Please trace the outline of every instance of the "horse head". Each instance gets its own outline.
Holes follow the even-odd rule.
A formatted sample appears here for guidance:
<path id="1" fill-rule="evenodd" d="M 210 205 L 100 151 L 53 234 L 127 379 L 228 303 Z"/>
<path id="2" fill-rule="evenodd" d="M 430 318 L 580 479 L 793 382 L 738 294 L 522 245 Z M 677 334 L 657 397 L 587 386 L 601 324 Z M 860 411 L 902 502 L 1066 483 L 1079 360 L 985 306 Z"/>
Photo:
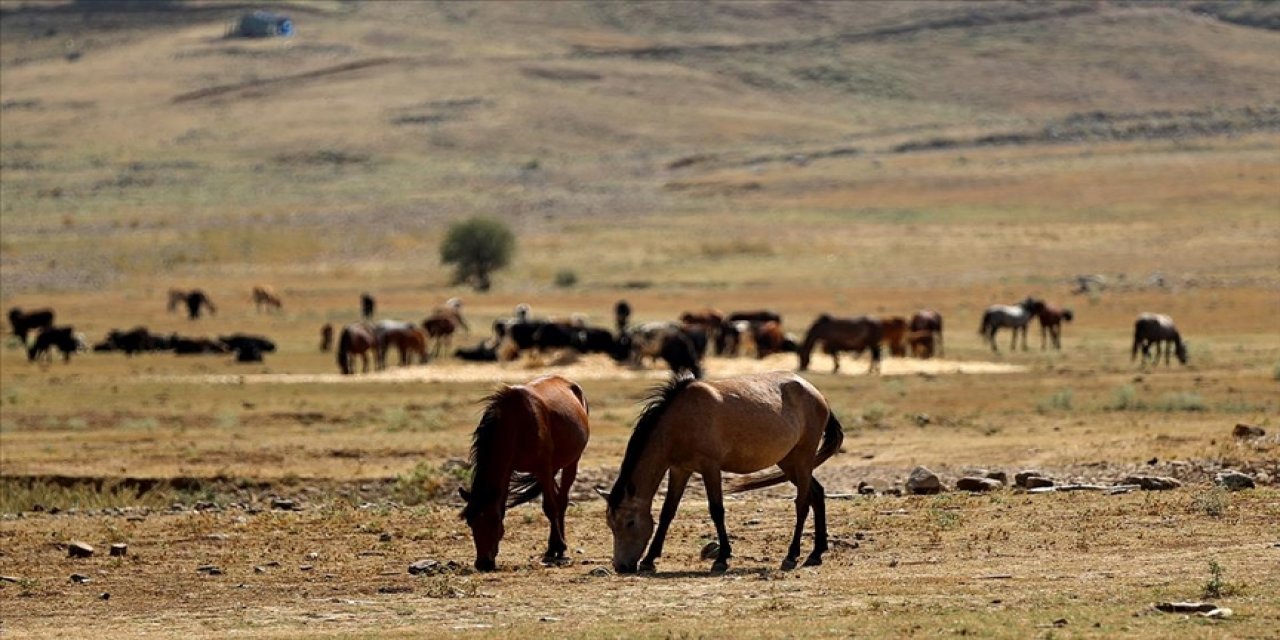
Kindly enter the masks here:
<path id="1" fill-rule="evenodd" d="M 501 500 L 483 500 L 464 488 L 459 487 L 458 492 L 466 504 L 460 515 L 467 523 L 472 532 L 476 553 L 475 568 L 480 571 L 492 571 L 496 569 L 496 559 L 501 541 L 505 533 L 504 521 L 505 509 Z"/>
<path id="2" fill-rule="evenodd" d="M 609 527 L 613 534 L 614 546 L 612 563 L 615 571 L 620 574 L 636 572 L 641 558 L 653 534 L 654 526 L 650 503 L 638 497 L 634 483 L 627 482 L 624 487 L 617 487 L 609 494 L 604 494 L 608 503 L 606 518 Z"/>

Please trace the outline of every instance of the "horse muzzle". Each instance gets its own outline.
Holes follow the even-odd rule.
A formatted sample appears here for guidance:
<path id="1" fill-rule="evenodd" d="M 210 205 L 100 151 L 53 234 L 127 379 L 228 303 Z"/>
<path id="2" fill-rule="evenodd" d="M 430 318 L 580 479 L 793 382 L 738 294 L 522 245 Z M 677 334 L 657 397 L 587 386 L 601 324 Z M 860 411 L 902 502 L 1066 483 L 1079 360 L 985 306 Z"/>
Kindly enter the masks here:
<path id="1" fill-rule="evenodd" d="M 496 561 L 491 558 L 477 558 L 474 564 L 475 569 L 479 571 L 485 572 L 496 571 Z"/>

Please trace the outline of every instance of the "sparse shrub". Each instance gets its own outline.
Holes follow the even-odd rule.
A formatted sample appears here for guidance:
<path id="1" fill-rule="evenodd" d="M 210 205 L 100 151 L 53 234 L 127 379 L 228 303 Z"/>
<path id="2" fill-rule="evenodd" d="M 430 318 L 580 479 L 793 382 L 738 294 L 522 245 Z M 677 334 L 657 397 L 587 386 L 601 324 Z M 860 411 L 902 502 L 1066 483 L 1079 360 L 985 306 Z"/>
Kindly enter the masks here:
<path id="1" fill-rule="evenodd" d="M 440 468 L 428 462 L 421 462 L 407 473 L 398 477 L 392 489 L 392 493 L 398 501 L 408 505 L 417 505 L 448 494 L 458 486 L 469 484 L 470 469 L 463 465 L 446 465 Z"/>
<path id="2" fill-rule="evenodd" d="M 560 269 L 555 276 L 554 283 L 557 287 L 566 288 L 570 288 L 576 285 L 578 281 L 578 276 L 572 269 Z"/>
<path id="3" fill-rule="evenodd" d="M 1229 504 L 1229 496 L 1227 492 L 1224 488 L 1216 486 L 1199 494 L 1193 499 L 1192 504 L 1195 511 L 1201 512 L 1211 517 L 1218 518 L 1223 516 Z"/>
<path id="4" fill-rule="evenodd" d="M 1221 565 L 1215 559 L 1209 561 L 1209 567 L 1210 577 L 1203 587 L 1201 597 L 1207 599 L 1214 599 L 1224 597 L 1229 597 L 1238 593 L 1238 587 L 1224 580 L 1225 571 Z"/>
<path id="5" fill-rule="evenodd" d="M 1073 408 L 1073 391 L 1070 389 L 1063 389 L 1054 393 L 1048 398 L 1037 405 L 1037 410 L 1041 413 L 1046 413 L 1052 410 L 1069 411 Z"/>
<path id="6" fill-rule="evenodd" d="M 1126 385 L 1114 390 L 1112 403 L 1106 408 L 1117 411 L 1128 411 L 1144 410 L 1147 408 L 1145 403 L 1137 397 L 1137 393 L 1133 386 Z"/>
<path id="7" fill-rule="evenodd" d="M 1207 411 L 1207 406 L 1200 395 L 1192 392 L 1180 392 L 1166 394 L 1162 396 L 1159 402 L 1155 404 L 1154 408 L 1161 411 L 1168 412 L 1182 411 L 1189 412 Z"/>
<path id="8" fill-rule="evenodd" d="M 468 580 L 448 573 L 442 573 L 428 578 L 424 595 L 429 598 L 460 598 L 475 597 L 479 595 L 478 588 Z"/>
<path id="9" fill-rule="evenodd" d="M 508 226 L 500 220 L 484 217 L 476 217 L 452 224 L 440 248 L 442 262 L 455 266 L 454 284 L 470 284 L 478 291 L 486 291 L 491 287 L 491 273 L 508 265 L 515 251 L 515 236 Z"/>
<path id="10" fill-rule="evenodd" d="M 888 415 L 892 410 L 892 408 L 882 403 L 874 402 L 866 406 L 863 410 L 861 416 L 863 421 L 874 426 L 880 426 Z"/>

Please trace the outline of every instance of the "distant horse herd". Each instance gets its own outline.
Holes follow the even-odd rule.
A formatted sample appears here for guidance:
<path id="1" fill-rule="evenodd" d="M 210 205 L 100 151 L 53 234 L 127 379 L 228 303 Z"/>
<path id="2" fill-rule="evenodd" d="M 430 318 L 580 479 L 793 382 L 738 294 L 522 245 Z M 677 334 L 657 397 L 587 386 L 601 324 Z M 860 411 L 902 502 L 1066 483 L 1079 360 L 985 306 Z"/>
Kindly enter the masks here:
<path id="1" fill-rule="evenodd" d="M 812 322 L 802 339 L 784 331 L 781 314 L 766 308 L 725 313 L 711 307 L 686 311 L 675 320 L 631 323 L 633 308 L 623 299 L 613 305 L 614 328 L 592 327 L 581 313 L 562 318 L 536 318 L 528 304 L 518 305 L 511 316 L 494 320 L 491 335 L 474 346 L 452 347 L 456 333 L 470 334 L 471 328 L 463 317 L 461 300 L 453 297 L 416 324 L 390 319 L 374 320 L 376 300 L 367 292 L 360 295 L 361 321 L 338 328 L 328 322 L 321 327 L 320 351 L 335 350 L 340 373 L 356 373 L 355 358 L 361 358 L 360 372 L 386 368 L 389 350 L 397 350 L 399 365 L 423 364 L 452 348 L 454 357 L 466 361 L 512 361 L 526 354 L 544 355 L 552 352 L 603 353 L 622 364 L 639 366 L 662 360 L 672 372 L 702 377 L 705 356 L 734 357 L 752 352 L 758 359 L 777 353 L 797 353 L 800 371 L 808 370 L 815 348 L 832 357 L 834 372 L 840 371 L 840 353 L 870 354 L 869 372 L 878 373 L 885 349 L 892 357 L 943 357 L 943 318 L 937 311 L 923 308 L 909 317 L 865 315 L 839 317 L 823 313 Z M 125 331 L 113 330 L 91 349 L 96 352 L 120 351 L 127 355 L 155 351 L 172 351 L 179 354 L 234 353 L 239 362 L 257 362 L 277 347 L 265 337 L 239 333 L 215 339 L 154 334 L 141 326 Z M 1034 319 L 1040 325 L 1041 349 L 1061 349 L 1062 326 L 1074 319 L 1073 311 L 1030 296 L 1019 303 L 986 307 L 978 330 L 985 343 L 998 353 L 997 334 L 1001 328 L 1011 330 L 1010 348 L 1028 350 L 1027 330 Z M 12 330 L 27 349 L 29 360 L 49 359 L 56 348 L 67 362 L 73 353 L 90 349 L 84 337 L 68 326 L 55 326 L 53 309 L 24 310 L 15 307 L 8 312 Z M 1131 360 L 1142 354 L 1142 363 L 1164 356 L 1166 366 L 1174 355 L 1185 365 L 1188 351 L 1170 317 L 1145 312 L 1135 321 Z M 184 307 L 189 319 L 198 321 L 203 311 L 218 312 L 211 298 L 201 289 L 169 289 L 167 308 L 172 313 Z M 283 311 L 283 299 L 268 285 L 253 286 L 250 299 L 259 313 Z"/>

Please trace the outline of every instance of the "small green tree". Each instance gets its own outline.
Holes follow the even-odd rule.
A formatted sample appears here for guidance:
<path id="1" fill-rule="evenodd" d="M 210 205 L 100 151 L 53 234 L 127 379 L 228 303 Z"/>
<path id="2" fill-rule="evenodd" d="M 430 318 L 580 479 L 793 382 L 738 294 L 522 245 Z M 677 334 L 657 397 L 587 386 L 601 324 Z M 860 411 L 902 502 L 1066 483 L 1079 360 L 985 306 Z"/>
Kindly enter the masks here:
<path id="1" fill-rule="evenodd" d="M 508 226 L 500 220 L 486 217 L 474 217 L 451 225 L 441 246 L 441 259 L 443 263 L 455 265 L 454 284 L 470 283 L 477 291 L 487 291 L 491 285 L 490 273 L 508 265 L 515 249 L 515 236 Z"/>

